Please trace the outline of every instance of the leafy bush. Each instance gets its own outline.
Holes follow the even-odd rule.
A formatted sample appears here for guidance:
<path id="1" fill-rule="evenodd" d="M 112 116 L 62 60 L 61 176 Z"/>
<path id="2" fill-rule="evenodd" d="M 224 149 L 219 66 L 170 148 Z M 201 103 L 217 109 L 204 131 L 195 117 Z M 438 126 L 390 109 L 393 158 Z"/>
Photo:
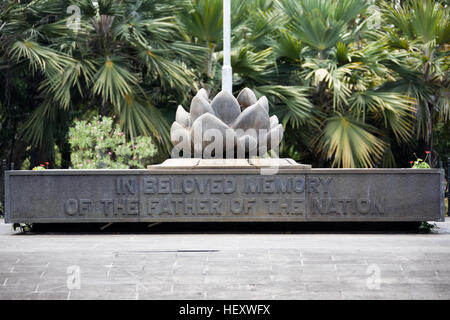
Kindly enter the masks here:
<path id="1" fill-rule="evenodd" d="M 46 162 L 46 165 L 42 164 L 40 164 L 40 165 L 33 168 L 32 170 L 34 171 L 38 171 L 45 170 L 47 167 L 48 169 L 48 164 L 50 163 Z"/>
<path id="2" fill-rule="evenodd" d="M 416 161 L 410 161 L 411 166 L 415 169 L 429 169 L 430 167 L 430 166 L 427 162 L 428 157 L 430 153 L 429 151 L 426 151 L 426 158 L 424 159 L 419 158 L 416 156 L 417 157 Z"/>
<path id="3" fill-rule="evenodd" d="M 426 221 L 424 221 L 424 223 L 423 221 L 419 227 L 418 231 L 421 233 L 430 233 L 440 228 L 434 223 L 430 223 Z"/>
<path id="4" fill-rule="evenodd" d="M 32 231 L 33 225 L 29 223 L 14 223 L 12 226 L 12 228 L 15 232 L 18 229 L 20 229 L 22 233 L 27 233 Z"/>
<path id="5" fill-rule="evenodd" d="M 85 121 L 76 121 L 74 126 L 69 129 L 69 142 L 71 146 L 71 162 L 75 169 L 99 169 L 103 168 L 114 169 L 145 168 L 148 164 L 152 163 L 152 159 L 157 154 L 157 150 L 150 137 L 146 137 L 142 136 L 134 138 L 130 141 L 126 141 L 125 135 L 120 129 L 119 125 L 114 123 L 113 119 L 109 117 L 95 116 L 91 122 Z"/>

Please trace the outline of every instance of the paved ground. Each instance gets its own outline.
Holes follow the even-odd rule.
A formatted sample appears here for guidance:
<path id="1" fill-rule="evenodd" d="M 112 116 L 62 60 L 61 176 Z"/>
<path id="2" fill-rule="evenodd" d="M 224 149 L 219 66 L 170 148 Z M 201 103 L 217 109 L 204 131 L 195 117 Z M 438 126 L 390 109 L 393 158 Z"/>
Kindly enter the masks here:
<path id="1" fill-rule="evenodd" d="M 440 228 L 437 234 L 217 234 L 54 234 L 25 235 L 11 231 L 11 226 L 0 221 L 0 299 L 354 299 L 450 299 L 450 220 L 438 224 Z"/>

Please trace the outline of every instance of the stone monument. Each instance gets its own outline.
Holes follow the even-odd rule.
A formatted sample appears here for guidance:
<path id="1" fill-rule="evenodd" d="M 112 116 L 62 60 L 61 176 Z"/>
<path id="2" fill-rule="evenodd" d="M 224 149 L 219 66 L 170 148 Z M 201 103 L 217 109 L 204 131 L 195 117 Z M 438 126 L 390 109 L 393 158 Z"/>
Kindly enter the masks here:
<path id="1" fill-rule="evenodd" d="M 436 169 L 313 169 L 309 166 L 299 164 L 292 160 L 269 157 L 278 147 L 283 135 L 283 129 L 276 116 L 269 117 L 269 102 L 264 96 L 259 98 L 247 87 L 235 99 L 232 94 L 230 55 L 230 0 L 224 0 L 224 58 L 222 90 L 211 101 L 205 89 L 201 89 L 192 100 L 189 113 L 182 107 L 178 108 L 175 121 L 171 129 L 171 137 L 175 146 L 172 158 L 159 165 L 151 166 L 146 170 L 48 170 L 38 171 L 22 170 L 5 172 L 5 221 L 34 223 L 127 222 L 244 222 L 275 221 L 279 222 L 324 221 L 368 221 L 375 222 L 398 221 L 444 221 L 444 171 Z"/>
<path id="2" fill-rule="evenodd" d="M 244 158 L 258 155 L 263 156 L 269 151 L 277 148 L 283 136 L 283 128 L 276 115 L 269 117 L 269 103 L 265 95 L 258 100 L 252 90 L 245 87 L 236 98 L 226 91 L 221 91 L 211 102 L 205 89 L 201 89 L 193 99 L 190 108 L 190 113 L 186 112 L 183 107 L 179 105 L 176 115 L 176 120 L 171 127 L 171 139 L 176 148 L 184 143 L 184 149 L 190 156 L 192 152 L 200 158 Z M 208 148 L 211 144 L 215 144 L 214 148 Z"/>

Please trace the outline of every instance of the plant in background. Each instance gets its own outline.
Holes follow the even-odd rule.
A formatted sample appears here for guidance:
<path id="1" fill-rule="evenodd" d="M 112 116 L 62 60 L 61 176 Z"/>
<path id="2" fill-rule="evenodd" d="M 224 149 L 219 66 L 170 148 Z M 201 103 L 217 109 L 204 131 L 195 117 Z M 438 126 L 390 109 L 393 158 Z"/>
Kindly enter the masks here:
<path id="1" fill-rule="evenodd" d="M 191 89 L 196 87 L 196 78 L 193 69 L 202 64 L 200 57 L 206 56 L 206 50 L 194 44 L 186 43 L 174 17 L 180 6 L 178 0 L 165 1 L 151 0 L 133 1 L 97 0 L 78 0 L 74 1 L 56 0 L 24 1 L 0 0 L 0 88 L 0 122 L 8 128 L 8 135 L 0 137 L 0 151 L 15 148 L 1 144 L 4 140 L 14 147 L 14 137 L 19 136 L 19 129 L 23 141 L 32 147 L 32 153 L 54 158 L 54 143 L 62 149 L 66 147 L 65 138 L 73 116 L 88 110 L 97 110 L 99 114 L 106 113 L 115 114 L 120 121 L 121 128 L 127 137 L 150 136 L 167 152 L 171 149 L 167 116 L 177 105 L 171 102 L 187 100 L 191 95 Z M 67 9 L 70 4 L 78 6 L 81 14 L 77 32 L 66 26 L 70 19 Z M 68 153 L 64 152 L 64 160 L 68 160 Z M 39 159 L 33 166 L 43 160 Z"/>
<path id="2" fill-rule="evenodd" d="M 398 4 L 383 2 L 383 15 L 385 19 L 385 31 L 384 35 L 388 48 L 404 56 L 400 63 L 393 62 L 391 66 L 397 73 L 396 79 L 384 86 L 397 91 L 404 92 L 415 99 L 415 134 L 417 138 L 424 141 L 424 148 L 433 151 L 430 157 L 435 158 L 439 155 L 434 152 L 434 132 L 437 126 L 443 123 L 448 124 L 450 120 L 449 85 L 449 64 L 450 20 L 450 7 L 443 2 L 434 0 L 406 0 Z"/>
<path id="3" fill-rule="evenodd" d="M 15 232 L 18 228 L 20 229 L 22 233 L 27 233 L 31 231 L 32 229 L 32 224 L 28 223 L 14 223 L 12 226 L 12 227 Z"/>
<path id="4" fill-rule="evenodd" d="M 40 164 L 40 165 L 33 168 L 32 170 L 36 171 L 48 169 L 49 165 L 49 162 L 45 162 L 45 164 Z"/>
<path id="5" fill-rule="evenodd" d="M 113 122 L 113 118 L 97 116 L 90 121 L 76 121 L 74 126 L 69 129 L 69 142 L 71 146 L 71 161 L 75 169 L 99 169 L 103 168 L 114 169 L 143 168 L 147 165 L 153 163 L 153 160 L 157 153 L 155 145 L 150 137 L 139 136 L 127 141 L 124 133 L 118 124 Z"/>
<path id="6" fill-rule="evenodd" d="M 406 167 L 412 150 L 432 150 L 432 166 L 450 156 L 447 151 L 450 132 L 449 65 L 450 8 L 445 0 L 331 0 L 232 0 L 232 61 L 234 94 L 247 87 L 268 98 L 286 133 L 280 149 L 282 157 L 294 154 L 299 161 L 319 167 Z M 189 102 L 194 92 L 204 86 L 212 96 L 220 90 L 222 51 L 222 0 L 122 0 L 84 0 L 68 1 L 80 7 L 81 15 L 78 33 L 68 27 L 67 1 L 59 0 L 22 1 L 0 0 L 0 128 L 0 152 L 16 162 L 18 168 L 22 167 L 20 161 L 27 158 L 31 168 L 50 158 L 53 167 L 68 167 L 70 163 L 70 148 L 67 138 L 68 129 L 74 118 L 86 118 L 90 114 L 114 114 L 128 139 L 142 135 L 152 136 L 165 158 L 171 148 L 168 123 L 173 121 L 177 105 Z M 371 2 L 381 9 L 374 12 Z"/>
<path id="7" fill-rule="evenodd" d="M 430 167 L 430 166 L 427 162 L 428 156 L 430 155 L 430 151 L 426 151 L 426 155 L 425 159 L 418 158 L 416 154 L 415 153 L 413 154 L 417 157 L 416 161 L 410 161 L 411 167 L 417 169 L 429 169 Z"/>
<path id="8" fill-rule="evenodd" d="M 434 223 L 430 223 L 426 221 L 423 221 L 419 227 L 418 231 L 421 233 L 430 233 L 434 230 L 440 228 Z"/>

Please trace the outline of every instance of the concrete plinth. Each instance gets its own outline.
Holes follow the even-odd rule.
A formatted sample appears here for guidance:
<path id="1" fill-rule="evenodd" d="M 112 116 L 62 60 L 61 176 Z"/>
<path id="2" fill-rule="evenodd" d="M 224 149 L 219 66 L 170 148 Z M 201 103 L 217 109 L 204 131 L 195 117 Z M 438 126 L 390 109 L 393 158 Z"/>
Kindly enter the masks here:
<path id="1" fill-rule="evenodd" d="M 6 222 L 54 223 L 65 222 L 198 222 L 303 221 L 444 221 L 444 170 L 432 169 L 309 169 L 300 165 L 282 165 L 278 168 L 256 161 L 252 164 L 237 161 L 236 166 L 223 166 L 216 162 L 193 159 L 187 168 L 173 162 L 146 170 L 55 170 L 33 171 L 9 171 L 6 175 Z"/>

